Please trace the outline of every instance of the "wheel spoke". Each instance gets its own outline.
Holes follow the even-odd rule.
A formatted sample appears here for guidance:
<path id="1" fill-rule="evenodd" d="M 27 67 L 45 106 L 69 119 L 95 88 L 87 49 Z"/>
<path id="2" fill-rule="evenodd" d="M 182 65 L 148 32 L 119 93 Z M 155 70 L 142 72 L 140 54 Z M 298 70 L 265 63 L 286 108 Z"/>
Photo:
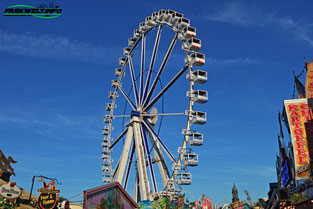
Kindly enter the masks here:
<path id="1" fill-rule="evenodd" d="M 188 65 L 185 66 L 185 67 L 181 69 L 179 73 L 168 83 L 154 99 L 144 108 L 144 111 L 148 111 L 158 100 L 176 81 L 180 76 L 181 78 L 181 74 L 182 76 L 184 72 L 188 69 Z"/>
<path id="2" fill-rule="evenodd" d="M 171 43 L 165 56 L 157 74 L 151 87 L 143 104 L 145 106 L 149 101 L 156 87 L 157 83 L 158 82 L 163 71 L 167 62 L 174 47 L 177 41 L 178 35 L 177 33 L 176 33 Z"/>
<path id="3" fill-rule="evenodd" d="M 158 136 L 154 130 L 151 126 L 147 121 L 146 119 L 143 119 L 143 123 L 146 127 L 147 129 L 152 135 L 153 136 L 157 139 L 161 146 L 164 150 L 171 160 L 171 161 L 175 163 L 176 162 L 174 157 L 169 150 L 165 145 L 163 142 Z"/>
<path id="4" fill-rule="evenodd" d="M 136 107 L 139 103 L 138 92 L 136 82 L 134 71 L 132 60 L 131 56 L 128 56 L 128 60 L 130 71 L 132 82 L 134 94 L 136 103 Z"/>
<path id="5" fill-rule="evenodd" d="M 142 38 L 141 56 L 141 67 L 140 78 L 139 95 L 139 104 L 141 104 L 141 102 L 143 95 L 144 78 L 145 64 L 145 54 L 146 42 L 146 38 L 144 34 Z"/>
<path id="6" fill-rule="evenodd" d="M 153 50 L 150 63 L 148 74 L 144 90 L 143 94 L 143 98 L 141 102 L 142 102 L 141 104 L 145 101 L 146 95 L 148 92 L 149 87 L 151 79 L 152 71 L 153 73 L 153 68 L 155 63 L 155 59 L 157 54 L 157 52 L 159 45 L 161 34 L 162 29 L 162 25 L 159 25 L 158 28 L 157 35 L 155 41 Z"/>
<path id="7" fill-rule="evenodd" d="M 128 128 L 126 128 L 116 140 L 110 145 L 109 149 L 112 149 L 117 142 L 127 133 Z"/>
<path id="8" fill-rule="evenodd" d="M 136 108 L 132 101 L 130 99 L 127 95 L 125 91 L 124 90 L 120 84 L 118 87 L 119 89 L 122 93 L 125 98 L 132 107 L 135 111 L 136 109 Z"/>
<path id="9" fill-rule="evenodd" d="M 157 159 L 157 162 L 160 173 L 162 178 L 164 188 L 166 186 L 168 179 L 170 175 L 165 161 L 163 153 L 157 140 L 158 139 L 155 139 L 149 131 L 149 137 L 151 141 L 152 147 L 152 149 L 149 151 L 151 152 L 153 148 L 154 153 L 154 155 Z"/>
<path id="10" fill-rule="evenodd" d="M 152 182 L 152 188 L 154 193 L 158 192 L 157 191 L 157 187 L 155 177 L 154 170 L 153 170 L 151 158 L 149 150 L 148 142 L 146 133 L 145 128 L 143 124 L 141 124 L 141 129 L 144 141 L 145 151 L 148 162 L 149 169 L 150 173 L 150 175 Z"/>

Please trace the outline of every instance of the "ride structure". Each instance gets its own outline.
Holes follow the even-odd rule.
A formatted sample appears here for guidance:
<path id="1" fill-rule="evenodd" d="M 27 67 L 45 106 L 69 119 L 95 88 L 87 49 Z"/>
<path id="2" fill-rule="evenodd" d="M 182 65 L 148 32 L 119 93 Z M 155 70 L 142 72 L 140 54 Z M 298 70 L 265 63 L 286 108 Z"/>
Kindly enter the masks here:
<path id="1" fill-rule="evenodd" d="M 128 41 L 128 47 L 123 49 L 123 57 L 118 58 L 120 67 L 115 69 L 115 78 L 111 83 L 113 90 L 108 92 L 110 102 L 105 105 L 108 114 L 104 116 L 105 125 L 103 129 L 102 152 L 102 160 L 103 182 L 107 184 L 117 180 L 126 190 L 133 168 L 134 186 L 134 192 L 133 197 L 135 201 L 151 200 L 161 196 L 166 196 L 174 198 L 182 191 L 181 185 L 190 185 L 192 176 L 187 167 L 198 166 L 198 156 L 191 147 L 203 145 L 203 134 L 191 129 L 194 124 L 202 125 L 206 123 L 207 117 L 205 112 L 194 110 L 195 103 L 203 104 L 208 101 L 208 92 L 203 90 L 195 89 L 196 85 L 207 83 L 207 72 L 193 68 L 205 65 L 205 55 L 198 52 L 201 48 L 201 40 L 196 38 L 196 28 L 190 26 L 190 21 L 181 14 L 172 10 L 160 10 L 145 18 L 145 22 L 139 23 L 139 29 L 134 30 L 133 36 Z M 182 143 L 178 149 L 178 155 L 176 159 L 165 143 L 169 137 L 160 137 L 162 133 L 166 135 L 168 127 L 164 128 L 160 131 L 163 116 L 186 117 L 186 125 L 183 131 Z M 189 84 L 188 90 L 186 94 L 188 99 L 188 108 L 181 112 L 171 113 L 164 113 L 164 95 L 177 96 L 169 93 L 173 86 L 184 73 Z M 181 51 L 184 57 L 182 61 L 182 67 L 175 63 L 175 68 L 170 70 L 166 66 L 176 44 L 179 39 L 181 43 Z M 166 51 L 160 50 L 161 36 L 165 39 L 170 37 L 163 33 L 169 32 L 175 33 Z M 156 30 L 152 50 L 148 51 L 147 40 L 154 30 Z M 119 94 L 123 95 L 125 102 L 124 112 L 119 115 L 123 107 L 117 108 L 118 100 L 121 100 Z M 120 132 L 112 126 L 122 119 L 123 128 Z M 163 189 L 158 189 L 157 177 L 163 181 Z M 116 150 L 122 150 L 118 156 L 114 157 L 113 147 Z M 160 81 L 164 78 L 169 80 L 164 87 Z M 146 66 L 147 54 L 151 56 L 149 66 Z M 156 106 L 161 106 L 162 113 L 158 113 Z M 155 72 L 155 66 L 159 63 L 159 69 Z M 113 158 L 118 158 L 117 163 L 113 163 Z M 126 124 L 124 118 L 130 118 Z M 138 67 L 134 67 L 137 59 Z M 170 73 L 165 75 L 165 70 Z M 179 87 L 175 91 L 180 92 Z M 161 118 L 159 124 L 157 118 Z M 174 56 L 180 58 L 182 56 Z M 180 70 L 175 69 L 181 67 Z"/>

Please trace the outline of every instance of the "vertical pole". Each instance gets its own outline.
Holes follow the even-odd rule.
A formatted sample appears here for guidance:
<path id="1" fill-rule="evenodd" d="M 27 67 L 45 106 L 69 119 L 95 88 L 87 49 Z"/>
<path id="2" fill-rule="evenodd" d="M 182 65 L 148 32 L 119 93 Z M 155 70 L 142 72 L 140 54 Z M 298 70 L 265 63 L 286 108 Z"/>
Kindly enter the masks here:
<path id="1" fill-rule="evenodd" d="M 32 181 L 31 189 L 30 193 L 29 200 L 31 200 L 32 193 L 34 182 L 35 176 L 33 176 Z"/>

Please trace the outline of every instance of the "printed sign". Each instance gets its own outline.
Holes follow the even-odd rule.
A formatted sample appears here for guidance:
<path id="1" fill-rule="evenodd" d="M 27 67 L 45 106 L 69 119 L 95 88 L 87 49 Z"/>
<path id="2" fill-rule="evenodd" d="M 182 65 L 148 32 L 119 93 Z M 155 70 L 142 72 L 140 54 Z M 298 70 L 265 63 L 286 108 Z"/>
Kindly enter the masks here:
<path id="1" fill-rule="evenodd" d="M 312 121 L 312 99 L 297 99 L 293 100 L 285 100 L 284 102 L 286 111 L 288 118 L 292 139 L 294 150 L 293 148 L 294 153 L 296 180 L 301 180 L 309 178 L 311 172 L 310 165 L 310 152 L 313 156 L 313 149 L 312 142 L 308 142 L 308 136 L 310 136 L 313 130 Z"/>
<path id="2" fill-rule="evenodd" d="M 0 187 L 0 195 L 7 198 L 18 198 L 22 193 L 21 189 L 17 186 L 16 186 L 14 182 L 10 182 L 6 184 L 5 184 Z"/>
<path id="3" fill-rule="evenodd" d="M 57 193 L 61 192 L 59 191 L 61 190 L 56 190 L 54 182 L 52 180 L 47 186 L 45 182 L 44 184 L 45 186 L 37 191 L 41 193 L 40 194 L 37 201 L 38 201 L 38 207 L 42 209 L 52 209 L 57 208 L 58 197 Z M 48 187 L 51 186 L 51 188 Z"/>

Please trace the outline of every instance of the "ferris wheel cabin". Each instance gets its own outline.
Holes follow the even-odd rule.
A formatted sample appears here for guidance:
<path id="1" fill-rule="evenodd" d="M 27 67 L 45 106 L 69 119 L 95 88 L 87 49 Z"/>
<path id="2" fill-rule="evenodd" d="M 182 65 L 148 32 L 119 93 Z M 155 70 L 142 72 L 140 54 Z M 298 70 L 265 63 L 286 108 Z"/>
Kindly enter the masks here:
<path id="1" fill-rule="evenodd" d="M 179 173 L 178 175 L 177 173 L 176 180 L 178 185 L 190 185 L 191 183 L 191 174 L 189 173 Z"/>
<path id="2" fill-rule="evenodd" d="M 191 64 L 197 66 L 203 66 L 201 65 L 205 64 L 205 56 L 204 54 L 195 52 L 196 53 L 194 53 L 190 55 L 191 59 Z"/>
<path id="3" fill-rule="evenodd" d="M 119 65 L 124 66 L 124 64 L 125 64 L 127 59 L 124 57 L 120 57 L 119 60 Z"/>
<path id="4" fill-rule="evenodd" d="M 191 96 L 195 102 L 203 104 L 207 102 L 208 100 L 208 92 L 206 91 L 201 90 L 198 90 L 194 91 L 191 95 Z"/>
<path id="5" fill-rule="evenodd" d="M 174 15 L 175 15 L 175 11 L 171 10 L 167 10 L 165 13 L 164 18 L 162 18 L 166 21 L 171 21 Z"/>
<path id="6" fill-rule="evenodd" d="M 172 18 L 172 22 L 175 24 L 180 22 L 178 21 L 183 18 L 183 14 L 176 12 L 175 13 Z"/>
<path id="7" fill-rule="evenodd" d="M 145 22 L 146 20 L 146 25 L 152 27 L 156 26 L 157 24 L 154 20 L 154 18 L 150 16 L 148 16 L 147 18 L 146 16 Z"/>
<path id="8" fill-rule="evenodd" d="M 111 86 L 114 87 L 114 88 L 119 86 L 119 82 L 116 80 L 112 80 L 111 82 Z"/>
<path id="9" fill-rule="evenodd" d="M 139 30 L 141 33 L 145 33 L 146 31 L 147 29 L 148 31 L 148 28 L 145 22 L 141 22 L 139 25 Z"/>
<path id="10" fill-rule="evenodd" d="M 139 30 L 137 29 L 135 30 L 134 30 L 133 34 L 134 38 L 138 38 L 141 37 L 141 34 Z"/>
<path id="11" fill-rule="evenodd" d="M 115 68 L 115 76 L 119 77 L 122 73 L 122 69 L 120 68 Z M 124 74 L 125 76 L 125 73 Z"/>
<path id="12" fill-rule="evenodd" d="M 193 133 L 192 132 L 189 136 L 189 144 L 192 146 L 199 146 L 203 145 L 203 134 L 201 134 L 197 132 Z"/>
<path id="13" fill-rule="evenodd" d="M 186 77 L 187 79 L 195 81 L 197 83 L 203 84 L 207 82 L 207 72 L 205 71 L 199 70 L 195 70 L 197 71 L 193 71 L 191 74 L 187 74 Z"/>
<path id="14" fill-rule="evenodd" d="M 123 52 L 124 56 L 128 56 L 131 55 L 131 49 L 126 47 L 123 49 Z"/>
<path id="15" fill-rule="evenodd" d="M 188 49 L 193 51 L 197 51 L 201 49 L 201 40 L 196 38 L 191 38 L 187 40 L 187 47 Z"/>
<path id="16" fill-rule="evenodd" d="M 192 152 L 193 153 L 185 153 L 184 156 L 184 165 L 187 166 L 197 166 L 198 164 L 198 155 Z"/>
<path id="17" fill-rule="evenodd" d="M 118 93 L 117 92 L 109 91 L 108 96 L 109 99 L 113 99 L 115 96 L 118 97 L 119 97 Z"/>
<path id="18" fill-rule="evenodd" d="M 190 20 L 186 18 L 180 18 L 178 21 L 178 28 L 183 29 L 181 28 L 186 27 L 190 26 Z"/>
<path id="19" fill-rule="evenodd" d="M 113 118 L 109 115 L 105 115 L 104 118 L 104 123 L 110 123 L 112 119 Z"/>
<path id="20" fill-rule="evenodd" d="M 135 44 L 137 40 L 137 38 L 129 38 L 128 41 L 128 45 L 129 47 L 133 47 Z"/>
<path id="21" fill-rule="evenodd" d="M 193 117 L 192 121 L 194 124 L 198 124 L 200 125 L 205 124 L 207 119 L 206 114 L 206 112 L 195 111 L 192 113 Z"/>
<path id="22" fill-rule="evenodd" d="M 188 26 L 189 27 L 185 27 L 182 29 L 184 37 L 187 38 L 195 37 L 196 35 L 196 28 Z"/>

